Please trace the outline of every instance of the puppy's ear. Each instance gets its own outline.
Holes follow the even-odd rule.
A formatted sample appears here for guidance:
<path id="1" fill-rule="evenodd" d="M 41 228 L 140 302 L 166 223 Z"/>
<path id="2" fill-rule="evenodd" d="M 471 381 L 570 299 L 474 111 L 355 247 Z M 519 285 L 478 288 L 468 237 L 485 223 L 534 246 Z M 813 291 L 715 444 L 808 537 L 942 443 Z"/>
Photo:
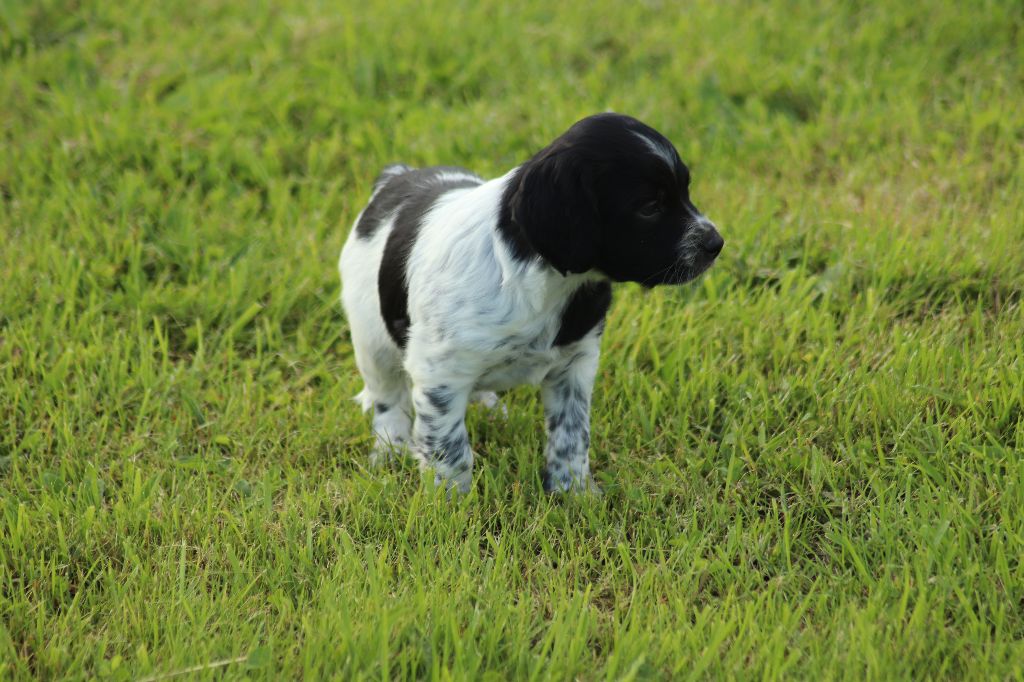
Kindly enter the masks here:
<path id="1" fill-rule="evenodd" d="M 591 169 L 568 148 L 556 150 L 544 150 L 522 166 L 515 179 L 517 186 L 510 199 L 511 217 L 533 249 L 562 274 L 587 272 L 597 266 L 601 232 L 596 197 L 594 193 Z"/>

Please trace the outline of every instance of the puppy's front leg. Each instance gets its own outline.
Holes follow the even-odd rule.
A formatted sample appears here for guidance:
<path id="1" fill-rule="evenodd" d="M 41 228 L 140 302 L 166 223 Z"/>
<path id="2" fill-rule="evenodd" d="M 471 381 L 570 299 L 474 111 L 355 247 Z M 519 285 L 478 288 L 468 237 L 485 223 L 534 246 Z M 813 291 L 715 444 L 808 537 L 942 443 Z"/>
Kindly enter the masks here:
<path id="1" fill-rule="evenodd" d="M 463 389 L 444 384 L 429 386 L 414 386 L 412 393 L 415 410 L 414 435 L 415 452 L 423 465 L 432 468 L 435 473 L 435 484 L 440 485 L 444 484 L 447 490 L 457 489 L 460 494 L 469 492 L 472 478 L 473 454 L 471 450 L 465 423 L 465 415 L 470 393 L 469 388 Z"/>
<path id="2" fill-rule="evenodd" d="M 591 477 L 589 465 L 590 421 L 590 405 L 594 379 L 598 363 L 599 341 L 596 336 L 576 343 L 565 364 L 552 370 L 543 380 L 541 390 L 544 406 L 548 439 L 546 453 L 546 467 L 543 479 L 546 492 L 576 491 L 600 492 Z"/>

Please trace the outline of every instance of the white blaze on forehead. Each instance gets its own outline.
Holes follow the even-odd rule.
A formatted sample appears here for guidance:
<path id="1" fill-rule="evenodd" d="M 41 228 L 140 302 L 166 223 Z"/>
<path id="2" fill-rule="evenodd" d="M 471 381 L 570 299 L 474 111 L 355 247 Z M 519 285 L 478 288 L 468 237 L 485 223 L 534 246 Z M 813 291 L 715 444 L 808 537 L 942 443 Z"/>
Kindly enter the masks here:
<path id="1" fill-rule="evenodd" d="M 711 228 L 716 227 L 708 218 L 698 211 L 695 210 L 688 205 L 687 204 L 686 210 L 693 221 L 706 228 Z"/>
<path id="2" fill-rule="evenodd" d="M 669 145 L 667 145 L 660 141 L 653 140 L 645 135 L 637 131 L 629 131 L 637 137 L 647 146 L 649 150 L 664 161 L 671 171 L 675 171 L 677 156 L 674 149 Z"/>

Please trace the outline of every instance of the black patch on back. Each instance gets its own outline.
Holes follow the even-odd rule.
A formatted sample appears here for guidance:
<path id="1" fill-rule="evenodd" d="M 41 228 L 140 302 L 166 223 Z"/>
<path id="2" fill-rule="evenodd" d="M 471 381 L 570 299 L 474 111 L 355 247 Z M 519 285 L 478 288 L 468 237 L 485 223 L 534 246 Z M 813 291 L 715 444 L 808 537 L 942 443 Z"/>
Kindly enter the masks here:
<path id="1" fill-rule="evenodd" d="M 585 283 L 574 292 L 562 314 L 561 324 L 552 346 L 567 345 L 581 339 L 596 326 L 603 322 L 612 299 L 611 283 L 607 281 Z"/>
<path id="2" fill-rule="evenodd" d="M 476 177 L 445 178 L 445 173 L 473 174 L 465 169 L 454 167 L 432 167 L 406 172 L 386 182 L 371 205 L 379 199 L 392 207 L 389 212 L 381 214 L 385 217 L 397 209 L 393 227 L 386 240 L 378 275 L 378 283 L 381 312 L 388 332 L 399 347 L 404 348 L 407 342 L 409 330 L 407 264 L 424 216 L 442 195 L 455 189 L 475 187 L 483 180 Z"/>
<path id="3" fill-rule="evenodd" d="M 408 200 L 415 190 L 413 179 L 414 169 L 400 164 L 393 164 L 384 168 L 373 184 L 375 195 L 363 211 L 354 229 L 359 238 L 370 239 L 376 231 L 401 204 Z"/>

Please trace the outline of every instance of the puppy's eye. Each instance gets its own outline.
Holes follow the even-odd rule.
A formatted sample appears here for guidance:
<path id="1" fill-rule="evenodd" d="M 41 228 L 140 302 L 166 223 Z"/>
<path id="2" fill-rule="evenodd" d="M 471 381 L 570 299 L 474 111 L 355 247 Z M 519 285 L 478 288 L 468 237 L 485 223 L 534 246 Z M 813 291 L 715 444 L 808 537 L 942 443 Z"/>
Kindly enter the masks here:
<path id="1" fill-rule="evenodd" d="M 661 214 L 662 210 L 661 202 L 657 200 L 652 200 L 642 205 L 637 211 L 638 215 L 643 218 L 654 218 Z"/>

